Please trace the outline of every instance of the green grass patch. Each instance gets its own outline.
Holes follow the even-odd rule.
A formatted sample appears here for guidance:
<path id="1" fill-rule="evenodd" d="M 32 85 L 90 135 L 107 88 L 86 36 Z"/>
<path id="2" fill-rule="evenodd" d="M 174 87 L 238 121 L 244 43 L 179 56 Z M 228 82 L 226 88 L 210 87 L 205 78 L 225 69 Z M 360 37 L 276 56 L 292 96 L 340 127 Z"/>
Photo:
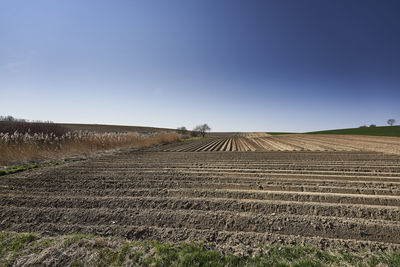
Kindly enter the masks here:
<path id="1" fill-rule="evenodd" d="M 306 134 L 341 134 L 348 135 L 346 134 L 353 135 L 361 135 L 382 136 L 393 136 L 400 137 L 400 126 L 381 126 L 379 127 L 365 127 L 355 128 L 341 129 L 331 130 L 321 131 L 309 132 Z"/>
<path id="2" fill-rule="evenodd" d="M 35 163 L 30 163 L 28 164 L 19 164 L 15 165 L 2 169 L 0 169 L 0 176 L 10 174 L 21 172 L 26 170 L 35 169 L 39 168 L 39 165 Z"/>
<path id="3" fill-rule="evenodd" d="M 33 163 L 19 164 L 0 169 L 0 176 L 17 173 L 20 172 L 28 170 L 32 170 L 46 167 L 59 165 L 63 163 L 60 161 L 51 161 L 49 162 L 37 163 Z"/>
<path id="4" fill-rule="evenodd" d="M 340 249 L 329 249 L 323 250 L 315 247 L 295 245 L 267 245 L 254 249 L 243 248 L 243 253 L 239 252 L 235 255 L 216 250 L 212 245 L 203 242 L 169 243 L 153 241 L 128 241 L 113 237 L 97 237 L 92 235 L 80 234 L 50 237 L 45 237 L 31 233 L 14 233 L 0 232 L 0 266 L 12 266 L 17 262 L 23 265 L 23 261 L 28 259 L 35 262 L 35 258 L 40 254 L 42 259 L 46 259 L 46 264 L 54 265 L 83 266 L 177 266 L 185 267 L 190 266 L 284 266 L 300 267 L 333 266 L 400 266 L 400 252 L 396 251 L 386 252 L 373 252 L 361 251 L 357 252 Z M 45 264 L 38 261 L 38 265 Z"/>
<path id="5" fill-rule="evenodd" d="M 0 266 L 11 266 L 12 261 L 13 262 L 21 256 L 21 251 L 25 248 L 33 243 L 39 237 L 35 234 L 31 233 L 26 233 L 16 234 L 12 233 L 0 232 Z M 33 249 L 34 245 L 29 248 Z"/>

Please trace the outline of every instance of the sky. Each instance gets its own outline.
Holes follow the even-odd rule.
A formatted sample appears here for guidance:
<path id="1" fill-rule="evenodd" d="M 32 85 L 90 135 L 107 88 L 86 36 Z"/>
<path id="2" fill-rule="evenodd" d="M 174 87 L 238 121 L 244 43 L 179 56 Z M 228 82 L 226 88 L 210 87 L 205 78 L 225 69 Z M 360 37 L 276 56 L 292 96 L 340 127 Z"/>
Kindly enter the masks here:
<path id="1" fill-rule="evenodd" d="M 213 131 L 279 131 L 302 132 L 327 129 L 348 128 L 371 124 L 385 125 L 388 118 L 400 119 L 400 1 L 396 0 L 225 0 L 114 0 L 0 0 L 0 114 L 33 120 L 50 120 L 58 122 L 112 124 L 174 128 L 185 126 L 189 129 L 201 123 L 208 123 Z"/>

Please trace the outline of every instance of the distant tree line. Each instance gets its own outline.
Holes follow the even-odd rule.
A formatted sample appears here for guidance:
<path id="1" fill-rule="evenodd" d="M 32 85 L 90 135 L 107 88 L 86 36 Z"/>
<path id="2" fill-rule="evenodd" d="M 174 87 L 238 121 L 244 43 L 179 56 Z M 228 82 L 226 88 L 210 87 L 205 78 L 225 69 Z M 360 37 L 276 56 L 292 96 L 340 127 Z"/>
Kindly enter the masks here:
<path id="1" fill-rule="evenodd" d="M 16 132 L 23 134 L 27 133 L 32 134 L 51 134 L 57 136 L 61 136 L 67 133 L 68 129 L 60 125 L 56 124 L 51 121 L 31 121 L 24 119 L 19 119 L 12 116 L 0 116 L 0 133 L 5 133 L 12 134 Z"/>
<path id="2" fill-rule="evenodd" d="M 195 137 L 200 136 L 204 137 L 209 130 L 210 132 L 211 128 L 207 125 L 209 124 L 200 124 L 202 125 L 198 125 L 190 131 L 184 126 L 180 127 L 177 128 L 177 132 L 182 135 L 185 136 L 189 135 Z"/>
<path id="3" fill-rule="evenodd" d="M 11 115 L 3 116 L 0 115 L 0 121 L 13 122 L 24 122 L 41 123 L 53 123 L 53 121 L 48 121 L 50 120 L 45 121 L 39 120 L 29 120 L 25 119 L 15 118 L 12 116 Z"/>
<path id="4" fill-rule="evenodd" d="M 396 120 L 394 119 L 389 119 L 388 118 L 387 123 L 389 126 L 393 126 L 395 124 Z M 367 125 L 363 125 L 358 128 L 367 128 L 368 126 Z M 370 126 L 369 124 L 369 127 L 375 127 L 377 126 L 375 124 L 371 124 Z"/>

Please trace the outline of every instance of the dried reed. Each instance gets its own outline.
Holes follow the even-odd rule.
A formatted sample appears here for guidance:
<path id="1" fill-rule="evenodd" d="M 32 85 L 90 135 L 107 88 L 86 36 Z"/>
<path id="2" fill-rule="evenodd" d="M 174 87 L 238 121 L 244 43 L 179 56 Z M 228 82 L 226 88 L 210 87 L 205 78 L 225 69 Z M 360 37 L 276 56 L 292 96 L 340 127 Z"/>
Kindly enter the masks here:
<path id="1" fill-rule="evenodd" d="M 160 133 L 154 134 L 122 133 L 99 133 L 91 132 L 77 131 L 75 132 L 68 132 L 59 137 L 54 134 L 37 133 L 33 134 L 28 132 L 23 134 L 17 132 L 11 133 L 0 133 L 0 166 L 4 166 L 18 163 L 35 161 L 39 160 L 56 159 L 77 155 L 85 154 L 97 151 L 107 150 L 121 148 L 137 148 L 151 146 L 157 144 L 178 141 L 181 137 L 177 134 Z"/>

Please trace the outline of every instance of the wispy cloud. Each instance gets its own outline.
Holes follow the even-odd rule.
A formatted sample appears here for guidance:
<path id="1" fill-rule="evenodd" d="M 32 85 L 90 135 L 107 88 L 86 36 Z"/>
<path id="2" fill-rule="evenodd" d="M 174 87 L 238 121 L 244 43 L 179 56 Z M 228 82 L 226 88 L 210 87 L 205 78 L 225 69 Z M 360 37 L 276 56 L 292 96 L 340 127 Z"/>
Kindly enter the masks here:
<path id="1" fill-rule="evenodd" d="M 20 70 L 26 65 L 26 62 L 20 61 L 15 61 L 13 62 L 9 62 L 5 64 L 2 65 L 2 69 L 12 73 L 18 72 Z"/>
<path id="2" fill-rule="evenodd" d="M 8 72 L 9 74 L 12 73 L 14 74 L 19 72 L 27 68 L 31 63 L 33 58 L 36 53 L 36 51 L 32 49 L 28 49 L 21 55 L 17 58 L 12 59 L 8 61 L 4 60 L 3 62 L 0 62 L 0 70 Z"/>

